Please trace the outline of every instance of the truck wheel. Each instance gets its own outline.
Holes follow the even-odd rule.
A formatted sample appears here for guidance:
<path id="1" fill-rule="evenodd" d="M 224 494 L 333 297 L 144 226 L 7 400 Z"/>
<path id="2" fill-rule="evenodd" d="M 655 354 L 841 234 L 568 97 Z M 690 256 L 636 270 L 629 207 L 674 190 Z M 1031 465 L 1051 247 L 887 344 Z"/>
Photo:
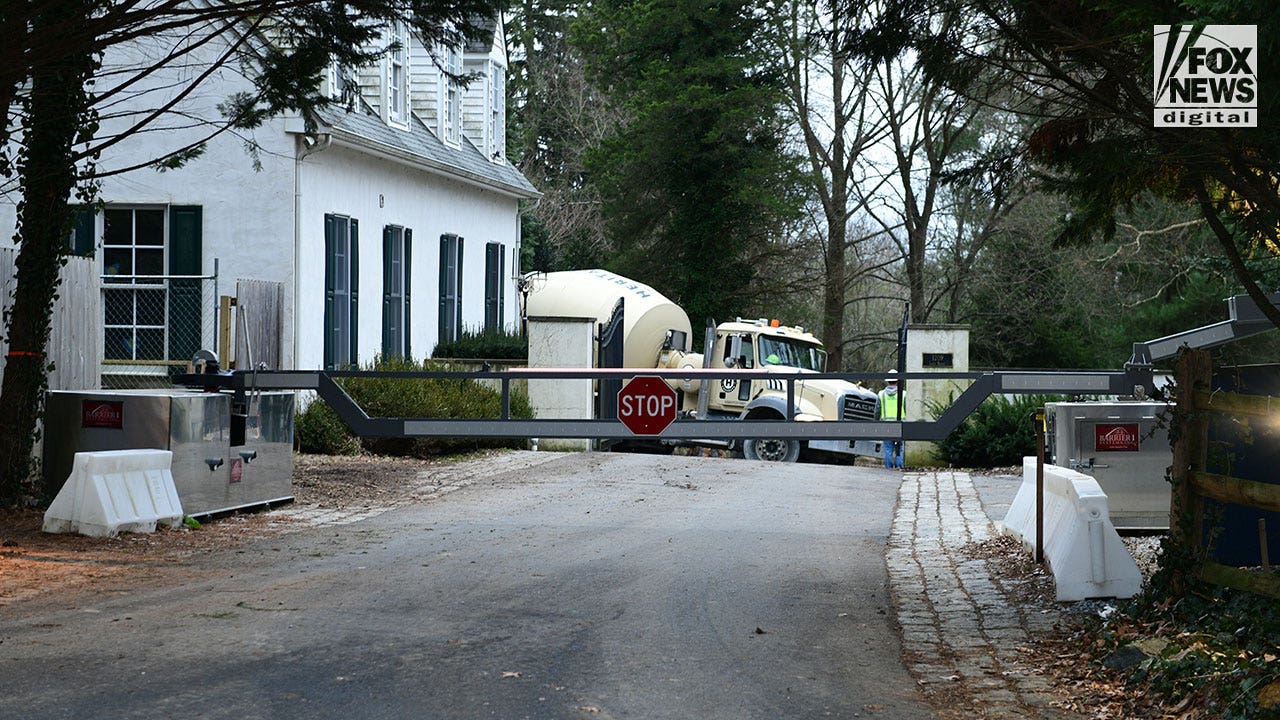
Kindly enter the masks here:
<path id="1" fill-rule="evenodd" d="M 743 454 L 746 459 L 792 463 L 797 461 L 800 453 L 800 442 L 796 440 L 774 439 L 748 439 L 743 442 Z"/>

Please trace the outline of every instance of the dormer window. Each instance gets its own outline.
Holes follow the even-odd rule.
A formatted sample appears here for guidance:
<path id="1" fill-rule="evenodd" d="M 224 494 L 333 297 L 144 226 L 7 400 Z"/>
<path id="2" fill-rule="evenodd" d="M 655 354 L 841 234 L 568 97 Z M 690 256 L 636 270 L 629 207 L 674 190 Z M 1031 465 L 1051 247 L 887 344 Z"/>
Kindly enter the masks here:
<path id="1" fill-rule="evenodd" d="M 387 56 L 387 77 L 386 81 L 387 95 L 387 122 L 399 124 L 408 124 L 408 84 L 409 70 L 408 66 L 409 36 L 407 25 L 401 21 L 394 21 L 391 26 L 392 44 Z"/>
<path id="2" fill-rule="evenodd" d="M 503 162 L 505 154 L 505 68 L 494 63 L 491 67 L 490 90 L 490 109 L 488 134 L 490 159 L 495 162 Z"/>
<path id="3" fill-rule="evenodd" d="M 442 90 L 441 136 L 444 141 L 452 145 L 460 145 L 463 89 L 461 79 L 463 68 L 461 49 L 455 46 L 444 46 L 441 53 L 444 63 Z"/>
<path id="4" fill-rule="evenodd" d="M 354 110 L 359 93 L 359 85 L 354 71 L 348 66 L 344 66 L 335 61 L 330 63 L 326 75 L 326 96 L 337 103 L 348 111 Z"/>

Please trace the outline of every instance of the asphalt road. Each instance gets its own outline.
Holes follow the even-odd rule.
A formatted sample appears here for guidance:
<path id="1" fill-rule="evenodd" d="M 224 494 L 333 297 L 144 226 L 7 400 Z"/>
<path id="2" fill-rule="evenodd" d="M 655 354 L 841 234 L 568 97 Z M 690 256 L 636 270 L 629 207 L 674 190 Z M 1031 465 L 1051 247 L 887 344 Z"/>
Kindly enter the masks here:
<path id="1" fill-rule="evenodd" d="M 882 552 L 901 475 L 877 469 L 804 465 L 783 466 L 739 460 L 576 453 L 545 462 L 510 463 L 441 498 L 400 507 L 347 525 L 322 525 L 193 560 L 189 583 L 140 584 L 126 592 L 10 609 L 0 619 L 0 718 L 852 718 L 925 718 L 930 714 L 900 662 Z"/>

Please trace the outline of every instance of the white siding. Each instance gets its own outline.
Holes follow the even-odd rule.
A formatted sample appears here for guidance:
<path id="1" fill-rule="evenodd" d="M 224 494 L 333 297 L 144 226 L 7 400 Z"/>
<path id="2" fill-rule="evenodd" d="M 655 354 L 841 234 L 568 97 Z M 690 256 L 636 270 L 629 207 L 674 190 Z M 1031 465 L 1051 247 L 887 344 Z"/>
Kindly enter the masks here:
<path id="1" fill-rule="evenodd" d="M 410 81 L 410 100 L 411 112 L 415 115 L 429 128 L 434 132 L 438 131 L 440 99 L 440 90 L 439 71 L 431 55 L 418 38 L 414 37 L 411 42 L 410 63 L 411 70 Z"/>
<path id="2" fill-rule="evenodd" d="M 384 62 L 380 61 L 359 68 L 357 75 L 362 98 L 385 120 L 385 111 L 382 97 L 384 78 L 386 72 Z"/>
<path id="3" fill-rule="evenodd" d="M 412 310 L 410 332 L 412 356 L 419 359 L 429 355 L 437 342 L 438 322 L 439 243 L 441 234 L 452 233 L 465 238 L 462 287 L 463 327 L 475 329 L 484 325 L 485 244 L 500 241 L 511 251 L 518 241 L 517 202 L 514 198 L 336 146 L 304 160 L 301 186 L 302 248 L 300 259 L 300 368 L 321 368 L 323 357 L 324 236 L 323 219 L 326 212 L 347 215 L 359 220 L 359 360 L 365 364 L 381 349 L 382 228 L 391 223 L 413 230 L 411 285 Z M 508 279 L 504 316 L 509 329 L 518 326 L 517 289 Z"/>
<path id="4" fill-rule="evenodd" d="M 485 150 L 488 146 L 486 129 L 488 125 L 489 103 L 489 64 L 487 59 L 475 60 L 468 58 L 464 64 L 465 71 L 472 79 L 463 91 L 463 104 L 462 125 L 463 135 L 487 156 Z"/>

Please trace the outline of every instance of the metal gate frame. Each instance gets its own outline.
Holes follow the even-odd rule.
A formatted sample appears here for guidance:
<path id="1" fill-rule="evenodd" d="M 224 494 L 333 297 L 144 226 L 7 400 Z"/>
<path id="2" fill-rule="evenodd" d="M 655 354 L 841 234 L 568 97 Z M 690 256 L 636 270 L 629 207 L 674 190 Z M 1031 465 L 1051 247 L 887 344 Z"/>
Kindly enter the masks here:
<path id="1" fill-rule="evenodd" d="M 670 380 L 697 379 L 704 382 L 726 378 L 741 380 L 767 379 L 786 383 L 787 406 L 795 413 L 795 382 L 820 379 L 835 379 L 850 382 L 885 379 L 885 373 L 819 373 L 782 375 L 758 370 L 703 369 L 654 370 L 642 369 L 555 369 L 527 368 L 502 371 L 454 372 L 310 371 L 245 371 L 177 376 L 175 383 L 210 391 L 229 390 L 242 402 L 257 391 L 276 390 L 314 391 L 339 414 L 353 433 L 361 437 L 568 438 L 633 439 L 637 437 L 617 419 L 522 419 L 510 417 L 510 384 L 514 380 L 563 379 L 617 380 L 646 375 Z M 1150 368 L 1130 367 L 1122 371 L 1002 371 L 942 373 L 905 373 L 896 376 L 900 380 L 964 379 L 973 381 L 935 421 L 821 421 L 773 420 L 700 419 L 680 418 L 653 439 L 674 440 L 785 439 L 812 440 L 942 440 L 992 394 L 1155 395 Z M 501 417 L 478 419 L 369 417 L 336 381 L 346 377 L 379 378 L 498 380 L 501 388 Z"/>

